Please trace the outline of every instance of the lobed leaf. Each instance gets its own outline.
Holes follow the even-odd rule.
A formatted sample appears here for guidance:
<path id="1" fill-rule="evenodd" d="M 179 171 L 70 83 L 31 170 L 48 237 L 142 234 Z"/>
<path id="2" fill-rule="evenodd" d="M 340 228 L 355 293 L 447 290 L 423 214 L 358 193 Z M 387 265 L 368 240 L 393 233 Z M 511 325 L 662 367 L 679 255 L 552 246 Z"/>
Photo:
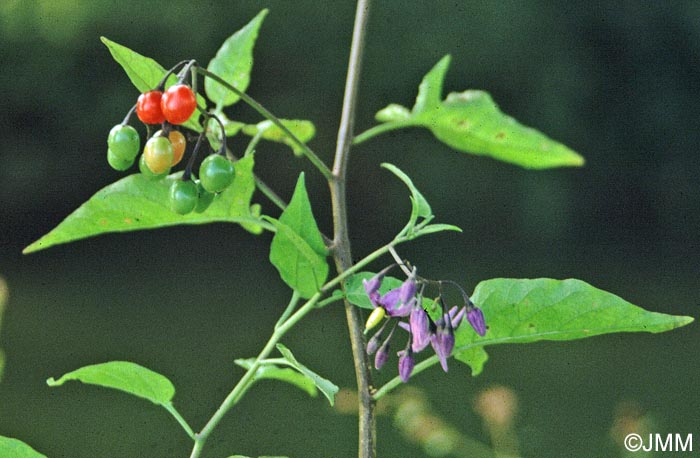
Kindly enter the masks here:
<path id="1" fill-rule="evenodd" d="M 46 456 L 38 452 L 27 444 L 19 440 L 2 436 L 0 436 L 0 457 L 13 458 L 47 458 Z"/>
<path id="2" fill-rule="evenodd" d="M 253 125 L 245 125 L 243 128 L 243 133 L 250 136 L 254 136 L 261 132 L 261 139 L 282 143 L 290 147 L 296 155 L 302 155 L 303 151 L 297 144 L 293 142 L 289 136 L 270 120 L 264 120 L 257 124 Z M 310 141 L 315 135 L 316 131 L 314 124 L 310 121 L 304 120 L 297 120 L 281 119 L 282 124 L 303 143 Z"/>
<path id="3" fill-rule="evenodd" d="M 301 373 L 290 368 L 284 368 L 271 364 L 267 364 L 259 367 L 256 372 L 254 378 L 257 380 L 268 379 L 282 381 L 288 383 L 297 387 L 304 391 L 312 397 L 316 397 L 318 393 L 314 380 L 305 374 Z M 255 359 L 239 359 L 234 362 L 245 369 L 250 369 L 254 363 Z"/>
<path id="4" fill-rule="evenodd" d="M 126 361 L 113 361 L 104 363 L 86 366 L 65 374 L 57 380 L 49 378 L 46 383 L 52 387 L 61 386 L 67 381 L 76 380 L 89 384 L 115 389 L 149 400 L 155 404 L 164 406 L 169 405 L 176 392 L 173 384 L 164 376 L 137 364 Z"/>
<path id="5" fill-rule="evenodd" d="M 415 104 L 411 112 L 399 105 L 392 104 L 376 113 L 376 120 L 387 123 L 383 131 L 414 126 L 421 126 L 430 130 L 436 138 L 456 150 L 477 155 L 483 155 L 531 169 L 541 169 L 565 166 L 580 166 L 584 164 L 584 159 L 574 151 L 534 129 L 524 126 L 511 117 L 501 112 L 488 93 L 483 91 L 473 90 L 449 94 L 446 99 L 441 101 L 444 78 L 450 62 L 450 56 L 446 55 L 426 75 L 421 82 Z"/>
<path id="6" fill-rule="evenodd" d="M 135 87 L 142 93 L 155 89 L 165 75 L 167 70 L 152 58 L 146 57 L 126 47 L 101 36 L 101 40 L 107 47 L 115 61 L 120 64 Z M 198 109 L 191 116 L 183 125 L 185 127 L 201 133 L 202 128 L 198 121 L 199 115 Z M 176 75 L 171 75 L 166 82 L 166 88 L 176 83 L 177 81 Z M 197 101 L 199 106 L 205 106 L 206 102 L 202 96 L 197 93 Z"/>
<path id="7" fill-rule="evenodd" d="M 208 209 L 202 213 L 191 213 L 183 216 L 171 211 L 169 204 L 169 191 L 172 181 L 180 178 L 179 173 L 160 180 L 150 180 L 139 174 L 128 176 L 100 190 L 51 231 L 24 249 L 23 253 L 30 253 L 56 245 L 107 233 L 151 229 L 184 224 L 203 224 L 217 222 L 223 222 L 255 225 L 266 224 L 261 219 L 251 214 L 249 205 L 245 205 L 242 201 L 249 200 L 252 193 L 246 184 L 246 196 L 237 195 L 243 185 L 231 186 L 216 197 Z M 248 174 L 252 177 L 252 159 L 250 171 L 244 162 L 238 174 Z M 241 175 L 244 182 L 251 179 Z"/>
<path id="8" fill-rule="evenodd" d="M 311 379 L 319 390 L 326 396 L 331 406 L 334 405 L 335 396 L 339 390 L 338 386 L 307 368 L 307 367 L 298 362 L 290 350 L 282 344 L 278 343 L 276 346 L 282 355 L 284 359 L 288 361 L 292 367 Z"/>
<path id="9" fill-rule="evenodd" d="M 217 52 L 215 57 L 210 61 L 207 68 L 210 72 L 214 73 L 242 92 L 246 91 L 250 82 L 250 74 L 253 63 L 253 48 L 258 35 L 259 28 L 268 12 L 267 8 L 263 9 L 246 25 L 227 39 Z M 215 81 L 206 78 L 205 83 L 205 90 L 209 99 L 219 106 L 228 106 L 237 102 L 240 97 Z"/>
<path id="10" fill-rule="evenodd" d="M 303 173 L 301 173 L 298 180 L 293 196 L 288 206 L 278 220 L 264 217 L 276 226 L 277 231 L 272 241 L 270 251 L 270 261 L 277 268 L 283 281 L 304 298 L 309 298 L 319 290 L 324 283 L 328 275 L 329 267 L 326 259 L 327 253 L 322 236 L 315 221 L 305 186 Z"/>
<path id="11" fill-rule="evenodd" d="M 648 311 L 636 306 L 613 294 L 596 288 L 582 281 L 573 279 L 557 280 L 544 278 L 536 279 L 512 279 L 500 278 L 480 282 L 471 299 L 483 311 L 488 328 L 486 335 L 481 338 L 464 322 L 456 332 L 455 358 L 470 364 L 477 373 L 483 365 L 486 355 L 475 355 L 471 349 L 480 346 L 509 343 L 527 343 L 544 340 L 574 340 L 602 334 L 622 332 L 663 332 L 687 325 L 693 321 L 691 317 L 670 315 Z"/>

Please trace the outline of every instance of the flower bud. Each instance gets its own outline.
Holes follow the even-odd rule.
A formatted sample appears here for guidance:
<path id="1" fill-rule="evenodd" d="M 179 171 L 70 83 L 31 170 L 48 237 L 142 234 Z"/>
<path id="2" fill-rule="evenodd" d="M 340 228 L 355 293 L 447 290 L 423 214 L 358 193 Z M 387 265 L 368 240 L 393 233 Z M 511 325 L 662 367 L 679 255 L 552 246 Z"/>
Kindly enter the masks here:
<path id="1" fill-rule="evenodd" d="M 400 379 L 405 383 L 408 381 L 413 370 L 415 365 L 415 363 L 411 349 L 399 352 L 399 361 L 398 366 Z"/>
<path id="2" fill-rule="evenodd" d="M 425 310 L 418 306 L 413 306 L 409 320 L 412 337 L 412 348 L 413 352 L 421 352 L 430 342 L 430 338 L 429 319 Z"/>
<path id="3" fill-rule="evenodd" d="M 486 332 L 486 325 L 482 310 L 477 307 L 472 307 L 467 312 L 467 319 L 472 327 L 476 332 L 480 336 L 484 336 Z"/>

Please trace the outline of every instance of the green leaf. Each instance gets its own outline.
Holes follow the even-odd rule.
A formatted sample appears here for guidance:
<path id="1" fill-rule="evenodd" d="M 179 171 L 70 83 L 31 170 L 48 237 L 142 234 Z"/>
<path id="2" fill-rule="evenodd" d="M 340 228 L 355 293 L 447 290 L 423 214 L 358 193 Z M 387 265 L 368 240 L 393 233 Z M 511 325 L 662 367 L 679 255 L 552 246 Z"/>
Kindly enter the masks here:
<path id="1" fill-rule="evenodd" d="M 47 458 L 46 456 L 38 452 L 25 443 L 19 440 L 2 436 L 0 436 L 0 457 L 11 458 Z"/>
<path id="2" fill-rule="evenodd" d="M 410 178 L 396 166 L 388 163 L 382 163 L 381 166 L 391 172 L 404 182 L 411 192 L 412 211 L 408 226 L 409 231 L 412 231 L 419 217 L 429 220 L 433 217 L 431 208 L 427 201 L 415 186 Z"/>
<path id="3" fill-rule="evenodd" d="M 332 407 L 334 404 L 335 394 L 339 391 L 339 387 L 326 379 L 317 374 L 298 362 L 290 350 L 282 344 L 275 345 L 282 355 L 290 364 L 293 367 L 306 376 L 313 380 L 316 386 L 327 398 Z"/>
<path id="4" fill-rule="evenodd" d="M 253 125 L 245 125 L 243 128 L 243 133 L 250 136 L 254 136 L 261 132 L 261 139 L 282 143 L 290 147 L 296 155 L 302 155 L 303 151 L 297 144 L 293 142 L 289 136 L 270 120 L 264 120 L 257 124 Z M 306 143 L 314 137 L 316 132 L 314 124 L 310 121 L 304 120 L 295 120 L 281 119 L 282 124 L 294 134 L 301 142 Z"/>
<path id="5" fill-rule="evenodd" d="M 436 138 L 458 151 L 487 156 L 527 168 L 538 169 L 566 166 L 580 166 L 584 164 L 584 159 L 574 151 L 534 129 L 524 126 L 511 117 L 501 112 L 488 93 L 483 91 L 473 90 L 449 94 L 445 100 L 441 101 L 444 78 L 450 62 L 450 55 L 442 58 L 423 78 L 412 112 L 407 116 L 405 109 L 398 105 L 391 105 L 377 113 L 376 117 L 380 121 L 387 122 L 385 131 L 412 126 L 421 126 L 430 130 Z"/>
<path id="6" fill-rule="evenodd" d="M 108 39 L 105 37 L 101 37 L 101 41 L 106 45 L 115 61 L 120 64 L 135 87 L 142 93 L 155 89 L 165 75 L 167 70 L 152 58 L 146 57 L 126 47 Z M 192 116 L 183 125 L 183 126 L 201 133 L 202 128 L 198 122 L 199 113 L 196 109 Z M 177 81 L 176 75 L 171 75 L 168 79 L 165 86 L 166 88 L 176 83 Z M 205 106 L 206 102 L 202 96 L 197 93 L 197 101 L 200 106 Z"/>
<path id="7" fill-rule="evenodd" d="M 474 90 L 468 90 L 461 93 L 450 93 L 439 110 L 420 114 L 418 118 L 424 126 L 430 129 L 436 138 L 458 150 L 478 155 L 486 155 L 496 159 L 533 169 L 541 169 L 564 166 L 580 166 L 585 163 L 582 157 L 564 145 L 553 140 L 536 130 L 522 125 L 512 118 L 501 112 L 488 93 Z"/>
<path id="8" fill-rule="evenodd" d="M 154 89 L 165 75 L 166 70 L 152 58 L 146 57 L 124 46 L 110 40 L 105 37 L 101 37 L 101 40 L 107 47 L 115 61 L 120 64 L 133 84 L 141 93 L 149 91 Z"/>
<path id="9" fill-rule="evenodd" d="M 251 208 L 251 203 L 252 197 L 256 188 L 255 178 L 253 173 L 254 161 L 254 157 L 251 155 L 240 159 L 235 164 L 235 178 L 230 191 L 232 198 L 230 209 L 230 213 L 234 216 L 243 217 L 253 220 L 258 219 L 260 210 L 259 206 L 255 208 Z M 254 234 L 258 234 L 262 233 L 263 229 L 259 224 L 243 221 L 239 224 L 245 229 Z"/>
<path id="10" fill-rule="evenodd" d="M 419 91 L 412 111 L 414 115 L 422 112 L 438 110 L 440 107 L 443 88 L 443 82 L 451 61 L 451 55 L 446 55 L 425 75 L 419 86 Z"/>
<path id="11" fill-rule="evenodd" d="M 163 179 L 154 181 L 137 174 L 126 177 L 102 189 L 70 215 L 54 229 L 24 249 L 23 253 L 30 253 L 56 245 L 106 233 L 119 232 L 158 228 L 183 224 L 201 224 L 217 222 L 224 222 L 267 226 L 263 221 L 245 212 L 234 203 L 239 197 L 234 194 L 240 188 L 231 186 L 216 197 L 208 209 L 202 213 L 192 213 L 182 216 L 172 211 L 169 204 L 169 191 L 171 183 L 181 177 L 179 173 Z"/>
<path id="12" fill-rule="evenodd" d="M 313 397 L 317 397 L 318 393 L 314 380 L 305 374 L 296 371 L 290 368 L 282 368 L 272 364 L 266 364 L 258 368 L 254 377 L 256 380 L 267 379 L 282 381 L 294 385 Z M 250 369 L 254 363 L 255 359 L 239 359 L 234 362 L 245 369 Z"/>
<path id="13" fill-rule="evenodd" d="M 448 224 L 430 224 L 423 227 L 418 230 L 418 235 L 425 235 L 439 232 L 448 231 L 463 232 L 462 229 L 457 226 Z"/>
<path id="14" fill-rule="evenodd" d="M 468 362 L 476 360 L 478 365 L 472 369 L 478 372 L 485 359 L 479 363 L 479 356 L 471 353 L 471 349 L 480 346 L 509 343 L 527 343 L 544 340 L 574 340 L 602 334 L 621 332 L 663 332 L 687 325 L 693 321 L 691 317 L 670 315 L 647 311 L 630 303 L 615 295 L 596 288 L 582 281 L 573 279 L 562 280 L 546 279 L 510 279 L 500 278 L 481 282 L 475 289 L 472 300 L 483 312 L 489 329 L 484 337 L 480 337 L 464 322 L 456 332 L 455 355 L 457 359 Z"/>
<path id="15" fill-rule="evenodd" d="M 282 279 L 303 298 L 308 298 L 317 292 L 324 283 L 328 275 L 329 267 L 326 259 L 327 253 L 322 236 L 315 221 L 305 186 L 303 172 L 299 177 L 294 194 L 288 206 L 278 220 L 266 217 L 266 219 L 274 224 L 277 230 L 271 244 L 270 261 L 278 270 Z"/>
<path id="16" fill-rule="evenodd" d="M 214 58 L 210 61 L 207 69 L 217 75 L 242 92 L 246 91 L 250 82 L 250 74 L 253 63 L 253 49 L 261 24 L 268 12 L 267 8 L 263 9 L 246 25 L 227 39 L 222 45 Z M 219 106 L 229 106 L 239 101 L 239 96 L 208 77 L 205 81 L 205 90 L 209 99 Z"/>
<path id="17" fill-rule="evenodd" d="M 365 309 L 372 309 L 374 308 L 363 286 L 363 280 L 369 280 L 376 274 L 372 272 L 360 272 L 349 277 L 345 282 L 344 286 L 346 299 L 352 304 Z M 401 286 L 402 281 L 393 277 L 385 276 L 379 290 L 380 294 L 384 294 L 390 290 Z"/>
<path id="18" fill-rule="evenodd" d="M 86 366 L 65 374 L 57 380 L 49 378 L 46 383 L 52 387 L 61 386 L 67 381 L 76 380 L 89 384 L 101 386 L 118 390 L 149 400 L 155 404 L 165 406 L 170 404 L 175 392 L 174 386 L 166 377 L 151 370 L 134 363 L 125 361 L 113 361 L 105 363 Z"/>
<path id="19" fill-rule="evenodd" d="M 411 117 L 411 113 L 409 109 L 401 105 L 397 104 L 391 104 L 376 113 L 375 118 L 378 121 L 382 122 L 403 121 L 408 121 Z"/>

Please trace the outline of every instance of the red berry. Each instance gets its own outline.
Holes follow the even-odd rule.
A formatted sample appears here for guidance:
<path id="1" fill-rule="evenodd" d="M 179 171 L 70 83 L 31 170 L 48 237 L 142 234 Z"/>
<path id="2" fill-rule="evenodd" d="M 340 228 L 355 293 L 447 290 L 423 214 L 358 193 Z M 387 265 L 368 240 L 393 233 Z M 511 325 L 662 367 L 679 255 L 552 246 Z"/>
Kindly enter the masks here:
<path id="1" fill-rule="evenodd" d="M 172 124 L 178 125 L 183 123 L 189 119 L 196 107 L 196 97 L 192 90 L 189 86 L 183 84 L 180 84 L 169 87 L 164 93 L 160 102 L 160 108 L 166 120 Z"/>
<path id="2" fill-rule="evenodd" d="M 146 124 L 160 124 L 164 122 L 165 118 L 161 109 L 161 99 L 164 94 L 160 91 L 153 90 L 153 91 L 146 92 L 140 95 L 137 101 L 136 112 L 139 119 Z"/>

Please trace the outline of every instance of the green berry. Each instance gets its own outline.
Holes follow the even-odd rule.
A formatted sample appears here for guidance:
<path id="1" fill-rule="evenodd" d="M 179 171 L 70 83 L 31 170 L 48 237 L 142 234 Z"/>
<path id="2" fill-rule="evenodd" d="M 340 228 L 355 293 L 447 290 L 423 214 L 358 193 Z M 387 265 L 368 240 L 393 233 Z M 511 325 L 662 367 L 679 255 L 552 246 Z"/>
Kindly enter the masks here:
<path id="1" fill-rule="evenodd" d="M 196 213 L 201 213 L 207 210 L 213 201 L 216 194 L 208 192 L 204 189 L 201 183 L 201 180 L 196 180 L 197 187 L 198 193 L 198 201 L 195 210 Z"/>
<path id="2" fill-rule="evenodd" d="M 108 138 L 108 148 L 112 151 L 115 156 L 124 160 L 129 160 L 133 161 L 137 155 L 140 149 L 140 138 L 136 129 L 129 125 L 120 124 L 113 127 L 110 132 Z"/>
<path id="3" fill-rule="evenodd" d="M 207 191 L 213 193 L 220 192 L 227 188 L 233 182 L 235 174 L 233 163 L 221 155 L 215 154 L 209 156 L 202 161 L 199 174 L 202 186 Z"/>
<path id="4" fill-rule="evenodd" d="M 114 169 L 120 171 L 124 171 L 128 169 L 133 165 L 134 161 L 133 159 L 129 160 L 126 160 L 114 154 L 114 152 L 109 148 L 107 154 L 107 159 L 110 166 Z"/>
<path id="5" fill-rule="evenodd" d="M 184 181 L 178 179 L 171 184 L 170 191 L 170 205 L 172 210 L 179 214 L 184 215 L 193 211 L 197 205 L 198 199 L 197 185 L 191 180 Z"/>

